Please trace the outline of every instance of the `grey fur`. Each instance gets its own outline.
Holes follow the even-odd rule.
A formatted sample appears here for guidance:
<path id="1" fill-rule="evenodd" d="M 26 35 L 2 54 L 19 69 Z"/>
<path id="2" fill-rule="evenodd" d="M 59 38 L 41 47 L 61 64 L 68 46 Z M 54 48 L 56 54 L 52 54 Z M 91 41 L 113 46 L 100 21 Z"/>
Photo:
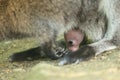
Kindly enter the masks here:
<path id="1" fill-rule="evenodd" d="M 0 14 L 3 16 L 0 23 L 3 25 L 0 25 L 1 30 L 0 31 L 0 38 L 1 40 L 12 36 L 15 37 L 13 33 L 14 33 L 25 36 L 36 36 L 40 42 L 44 45 L 48 45 L 50 46 L 45 46 L 46 49 L 50 49 L 48 51 L 54 52 L 53 49 L 56 45 L 55 40 L 56 42 L 57 37 L 61 36 L 64 32 L 66 32 L 72 28 L 77 27 L 79 27 L 83 32 L 86 36 L 88 41 L 91 41 L 91 43 L 84 46 L 77 51 L 68 55 L 65 56 L 63 60 L 62 59 L 60 63 L 65 64 L 72 62 L 79 61 L 78 59 L 83 58 L 81 59 L 86 58 L 92 55 L 96 55 L 101 53 L 105 51 L 117 48 L 120 44 L 120 33 L 119 35 L 120 26 L 119 28 L 120 22 L 120 9 L 119 4 L 120 6 L 120 1 L 118 0 L 5 0 L 7 2 L 5 6 L 5 9 L 1 11 L 4 14 Z M 92 53 L 90 52 L 92 49 Z M 0 0 L 3 1 L 4 3 L 4 0 Z M 6 23 L 3 22 L 5 21 Z"/>

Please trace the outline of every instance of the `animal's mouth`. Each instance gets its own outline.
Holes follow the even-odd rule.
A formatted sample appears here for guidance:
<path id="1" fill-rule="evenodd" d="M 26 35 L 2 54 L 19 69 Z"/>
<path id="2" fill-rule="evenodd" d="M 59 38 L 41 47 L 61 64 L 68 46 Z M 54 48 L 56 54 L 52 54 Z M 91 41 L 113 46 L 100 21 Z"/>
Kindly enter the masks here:
<path id="1" fill-rule="evenodd" d="M 77 46 L 75 47 L 69 47 L 68 49 L 73 52 L 77 51 L 79 49 L 79 45 L 77 48 Z"/>

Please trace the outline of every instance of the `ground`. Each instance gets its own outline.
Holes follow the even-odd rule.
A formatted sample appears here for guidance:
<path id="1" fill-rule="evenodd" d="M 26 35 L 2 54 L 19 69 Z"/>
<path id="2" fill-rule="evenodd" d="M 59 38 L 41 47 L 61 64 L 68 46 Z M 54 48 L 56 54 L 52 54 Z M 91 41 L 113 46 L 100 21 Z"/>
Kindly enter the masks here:
<path id="1" fill-rule="evenodd" d="M 30 48 L 33 47 L 37 46 L 37 45 L 34 39 L 21 39 L 23 40 L 19 40 L 5 41 L 0 43 L 0 80 L 120 80 L 120 48 L 118 48 L 118 49 L 106 52 L 103 54 L 91 59 L 92 60 L 82 62 L 78 64 L 74 64 L 62 66 L 58 66 L 57 63 L 60 61 L 58 60 L 54 61 L 47 58 L 43 59 L 36 60 L 34 61 L 16 62 L 9 62 L 9 61 L 8 57 L 14 53 L 15 52 L 17 52 L 25 50 Z"/>

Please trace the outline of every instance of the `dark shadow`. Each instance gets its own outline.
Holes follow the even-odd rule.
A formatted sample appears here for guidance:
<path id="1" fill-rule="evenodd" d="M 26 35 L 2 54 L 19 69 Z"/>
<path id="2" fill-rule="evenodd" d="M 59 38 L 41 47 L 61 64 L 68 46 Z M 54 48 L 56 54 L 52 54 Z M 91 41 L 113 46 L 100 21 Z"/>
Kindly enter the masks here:
<path id="1" fill-rule="evenodd" d="M 42 56 L 40 53 L 41 48 L 39 47 L 35 47 L 37 48 L 32 48 L 25 51 L 20 52 L 16 53 L 12 53 L 14 54 L 10 56 L 9 59 L 10 62 L 15 62 L 28 61 L 37 60 L 43 57 Z"/>

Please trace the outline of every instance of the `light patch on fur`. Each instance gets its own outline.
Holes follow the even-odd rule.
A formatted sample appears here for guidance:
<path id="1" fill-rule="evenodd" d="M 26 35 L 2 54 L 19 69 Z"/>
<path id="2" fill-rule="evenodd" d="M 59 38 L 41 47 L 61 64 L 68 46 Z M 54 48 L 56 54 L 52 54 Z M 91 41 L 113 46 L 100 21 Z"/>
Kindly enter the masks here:
<path id="1" fill-rule="evenodd" d="M 68 63 L 67 59 L 65 58 L 64 58 L 57 64 L 60 66 L 62 66 Z"/>
<path id="2" fill-rule="evenodd" d="M 66 28 L 65 32 L 67 32 L 73 28 L 75 27 L 73 26 L 77 26 L 75 21 L 73 21 L 69 22 L 69 23 L 65 25 L 65 30 Z"/>
<path id="3" fill-rule="evenodd" d="M 112 50 L 118 48 L 115 46 L 111 46 L 109 47 L 108 47 L 102 50 L 99 50 L 99 52 L 95 53 L 95 57 L 96 56 L 102 53 L 102 52 Z"/>
<path id="4" fill-rule="evenodd" d="M 106 33 L 104 38 L 108 39 L 106 40 L 110 40 L 114 37 L 113 36 L 117 30 L 117 27 L 115 26 L 119 26 L 118 23 L 120 24 L 120 16 L 118 16 L 120 13 L 120 12 L 118 12 L 116 8 L 119 8 L 117 7 L 116 6 L 118 2 L 119 4 L 119 0 L 101 0 L 99 8 L 99 11 L 102 11 L 105 15 L 106 13 L 106 16 L 108 20 L 108 28 L 106 29 L 108 29 Z"/>
<path id="5" fill-rule="evenodd" d="M 91 46 L 92 46 L 96 52 L 95 54 L 96 56 L 100 54 L 105 51 L 110 51 L 108 50 L 116 49 L 118 47 L 116 46 L 110 42 L 105 40 L 101 40 L 101 41 L 91 44 L 88 45 Z"/>

